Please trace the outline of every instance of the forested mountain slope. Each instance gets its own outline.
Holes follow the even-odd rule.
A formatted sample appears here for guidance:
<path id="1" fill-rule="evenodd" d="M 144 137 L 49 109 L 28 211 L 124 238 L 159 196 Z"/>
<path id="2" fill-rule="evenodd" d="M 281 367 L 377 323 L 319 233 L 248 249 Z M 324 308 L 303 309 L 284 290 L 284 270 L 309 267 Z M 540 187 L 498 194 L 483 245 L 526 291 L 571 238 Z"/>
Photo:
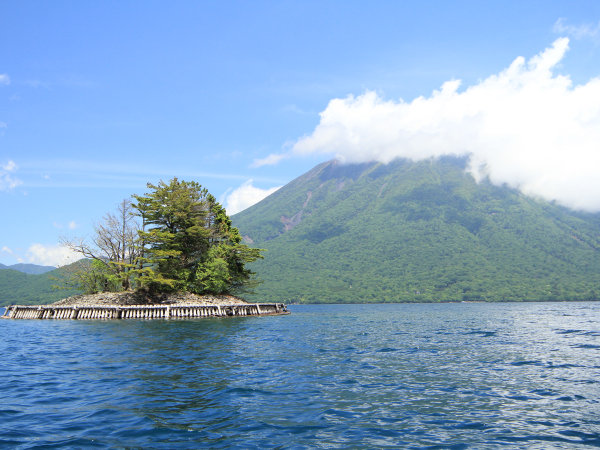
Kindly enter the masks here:
<path id="1" fill-rule="evenodd" d="M 30 274 L 15 270 L 9 269 L 0 269 L 0 306 L 4 306 L 12 304 L 26 305 L 37 304 L 47 304 L 78 293 L 74 290 L 57 289 L 53 286 L 64 284 L 61 281 L 64 276 L 66 271 L 70 270 L 68 265 L 65 267 L 39 274 Z"/>
<path id="2" fill-rule="evenodd" d="M 333 161 L 321 164 L 252 207 L 234 216 L 233 220 L 248 243 L 267 250 L 264 259 L 251 266 L 263 281 L 251 298 L 266 301 L 309 302 L 343 302 L 559 300 L 587 300 L 600 298 L 600 215 L 579 213 L 554 204 L 528 197 L 511 188 L 495 186 L 485 181 L 478 183 L 465 171 L 465 159 L 447 158 L 418 162 L 399 160 L 386 165 L 377 163 L 346 165 Z"/>

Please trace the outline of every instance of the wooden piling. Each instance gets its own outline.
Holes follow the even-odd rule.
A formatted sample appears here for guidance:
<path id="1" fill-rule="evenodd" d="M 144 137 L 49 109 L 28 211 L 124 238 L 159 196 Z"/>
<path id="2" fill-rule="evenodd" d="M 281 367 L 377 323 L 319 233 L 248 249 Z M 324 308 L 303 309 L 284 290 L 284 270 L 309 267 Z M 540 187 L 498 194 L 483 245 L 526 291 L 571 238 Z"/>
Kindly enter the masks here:
<path id="1" fill-rule="evenodd" d="M 275 304 L 263 304 L 206 305 L 133 305 L 129 306 L 103 305 L 88 305 L 58 306 L 46 305 L 28 306 L 12 305 L 7 307 L 2 318 L 21 319 L 93 320 L 135 319 L 149 320 L 158 319 L 183 319 L 217 317 L 237 317 L 282 314 L 288 314 L 286 305 L 281 303 Z"/>

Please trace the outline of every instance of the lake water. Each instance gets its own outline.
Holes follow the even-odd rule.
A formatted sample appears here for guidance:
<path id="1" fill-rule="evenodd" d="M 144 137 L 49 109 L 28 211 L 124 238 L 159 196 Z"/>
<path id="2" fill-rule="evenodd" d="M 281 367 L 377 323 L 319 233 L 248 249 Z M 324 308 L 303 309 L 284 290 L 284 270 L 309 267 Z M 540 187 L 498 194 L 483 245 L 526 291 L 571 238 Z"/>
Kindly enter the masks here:
<path id="1" fill-rule="evenodd" d="M 321 305 L 290 306 L 290 316 L 256 317 L 178 321 L 65 321 L 0 320 L 0 448 L 192 448 L 205 447 L 272 448 L 496 448 L 583 448 L 600 447 L 600 303 L 511 303 L 495 304 L 464 303 L 460 304 Z"/>

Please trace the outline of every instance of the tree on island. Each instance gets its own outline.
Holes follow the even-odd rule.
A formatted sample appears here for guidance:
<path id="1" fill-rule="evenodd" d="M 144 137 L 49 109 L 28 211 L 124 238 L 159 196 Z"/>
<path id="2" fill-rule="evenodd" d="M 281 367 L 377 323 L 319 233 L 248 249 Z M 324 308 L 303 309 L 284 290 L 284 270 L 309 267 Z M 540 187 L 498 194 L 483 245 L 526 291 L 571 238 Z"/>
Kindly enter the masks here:
<path id="1" fill-rule="evenodd" d="M 129 290 L 132 286 L 137 262 L 142 255 L 142 250 L 138 243 L 139 239 L 138 234 L 141 230 L 137 216 L 130 200 L 125 199 L 118 206 L 116 214 L 108 213 L 104 216 L 103 221 L 95 226 L 95 233 L 91 243 L 87 243 L 84 239 L 74 240 L 62 239 L 62 243 L 73 251 L 79 253 L 88 260 L 75 266 L 71 274 L 71 283 L 88 293 L 103 291 Z"/>
<path id="2" fill-rule="evenodd" d="M 241 243 L 242 239 L 237 228 L 234 228 L 225 210 L 208 191 L 196 182 L 180 181 L 176 177 L 167 184 L 161 181 L 158 185 L 147 184 L 152 191 L 142 196 L 136 195 L 132 196 L 137 202 L 134 206 L 142 220 L 142 229 L 139 234 L 144 257 L 140 259 L 138 283 L 153 292 L 186 291 L 198 294 L 210 293 L 215 294 L 227 293 L 248 285 L 253 273 L 244 265 L 262 257 L 259 249 L 251 248 Z"/>
<path id="3" fill-rule="evenodd" d="M 143 195 L 133 195 L 135 203 L 125 200 L 120 206 L 118 215 L 106 215 L 103 223 L 96 227 L 92 246 L 84 242 L 62 241 L 71 249 L 82 254 L 90 263 L 80 265 L 71 281 L 87 293 L 128 290 L 133 288 L 153 294 L 182 291 L 198 294 L 224 294 L 242 290 L 256 283 L 252 278 L 253 273 L 244 265 L 262 257 L 260 249 L 251 248 L 243 244 L 238 229 L 234 228 L 225 210 L 208 191 L 196 182 L 180 181 L 175 177 L 168 184 L 161 181 L 158 185 L 148 184 L 150 192 Z"/>

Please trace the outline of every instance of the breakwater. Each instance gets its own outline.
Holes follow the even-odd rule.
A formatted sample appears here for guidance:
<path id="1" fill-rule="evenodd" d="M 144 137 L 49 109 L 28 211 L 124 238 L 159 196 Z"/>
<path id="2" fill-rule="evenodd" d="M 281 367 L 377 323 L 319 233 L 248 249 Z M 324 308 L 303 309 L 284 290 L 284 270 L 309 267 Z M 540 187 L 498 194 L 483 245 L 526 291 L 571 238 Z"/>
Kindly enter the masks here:
<path id="1" fill-rule="evenodd" d="M 207 305 L 188 305 L 184 304 L 170 305 L 136 305 L 124 306 L 110 305 L 54 306 L 50 305 L 30 306 L 11 305 L 7 307 L 2 318 L 11 319 L 69 319 L 73 320 L 112 319 L 179 319 L 213 317 L 253 316 L 266 315 L 288 314 L 286 305 L 282 303 L 262 303 L 257 304 Z"/>

